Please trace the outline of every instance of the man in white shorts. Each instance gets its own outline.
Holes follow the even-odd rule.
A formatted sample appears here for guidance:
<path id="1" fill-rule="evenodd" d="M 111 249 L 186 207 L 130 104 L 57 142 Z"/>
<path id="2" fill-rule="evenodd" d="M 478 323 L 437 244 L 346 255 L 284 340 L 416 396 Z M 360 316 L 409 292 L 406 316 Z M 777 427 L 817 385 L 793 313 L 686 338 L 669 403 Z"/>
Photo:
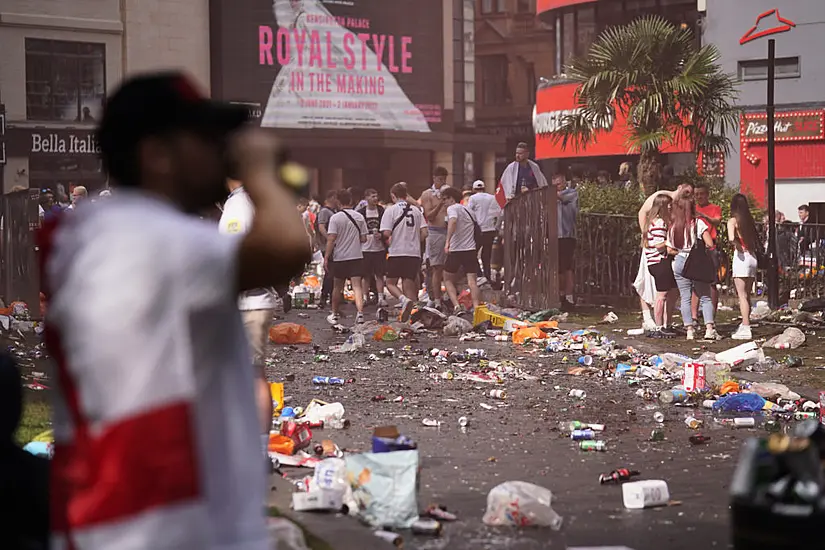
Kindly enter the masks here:
<path id="1" fill-rule="evenodd" d="M 181 74 L 172 72 L 128 78 L 108 99 L 97 135 L 103 164 L 117 192 L 103 203 L 79 205 L 77 215 L 57 216 L 45 222 L 39 235 L 42 287 L 48 303 L 44 339 L 56 366 L 53 414 L 54 451 L 50 485 L 52 548 L 80 550 L 128 549 L 133 550 L 270 550 L 262 505 L 268 485 L 259 445 L 260 427 L 254 404 L 252 363 L 237 301 L 241 292 L 280 284 L 301 271 L 311 254 L 292 192 L 282 185 L 276 160 L 282 153 L 275 137 L 259 129 L 239 130 L 248 116 L 245 108 L 209 101 Z M 227 158 L 233 162 L 257 213 L 247 233 L 233 237 L 218 234 L 213 223 L 199 219 L 199 214 L 225 198 Z"/>
<path id="2" fill-rule="evenodd" d="M 264 455 L 268 457 L 268 445 L 269 435 L 272 425 L 273 403 L 265 371 L 265 349 L 276 306 L 275 293 L 270 289 L 261 288 L 244 292 L 239 298 L 239 307 L 250 346 L 255 374 L 255 396 L 261 428 L 261 444 Z M 247 233 L 252 225 L 254 214 L 254 205 L 240 182 L 235 179 L 229 179 L 227 184 L 230 194 L 225 203 L 219 223 L 219 230 L 221 234 L 240 235 Z"/>
<path id="3" fill-rule="evenodd" d="M 401 322 L 408 321 L 416 300 L 418 288 L 416 282 L 421 266 L 421 243 L 426 240 L 428 231 L 421 211 L 409 202 L 405 183 L 396 183 L 391 190 L 391 197 L 394 204 L 387 209 L 382 218 L 380 229 L 389 242 L 389 257 L 387 263 L 387 287 L 392 295 L 400 300 L 402 308 L 401 315 Z M 402 280 L 401 289 L 396 285 L 398 278 Z"/>

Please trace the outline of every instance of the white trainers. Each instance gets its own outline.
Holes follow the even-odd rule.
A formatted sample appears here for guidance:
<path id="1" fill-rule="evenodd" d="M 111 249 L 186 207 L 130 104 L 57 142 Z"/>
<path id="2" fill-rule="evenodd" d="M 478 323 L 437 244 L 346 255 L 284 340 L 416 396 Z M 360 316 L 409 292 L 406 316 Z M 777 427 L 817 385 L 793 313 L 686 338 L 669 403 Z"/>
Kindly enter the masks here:
<path id="1" fill-rule="evenodd" d="M 752 331 L 750 326 L 746 326 L 740 324 L 737 329 L 732 335 L 731 338 L 735 340 L 752 340 Z"/>
<path id="2" fill-rule="evenodd" d="M 416 303 L 405 296 L 402 296 L 402 300 L 401 302 L 402 306 L 400 318 L 401 322 L 405 322 L 409 321 L 412 311 Z"/>
<path id="3" fill-rule="evenodd" d="M 386 298 L 382 295 L 381 295 L 377 303 L 378 307 L 387 307 L 388 305 Z"/>
<path id="4" fill-rule="evenodd" d="M 363 312 L 358 312 L 356 315 L 355 320 L 355 324 L 363 324 L 364 322 L 364 316 Z"/>
<path id="5" fill-rule="evenodd" d="M 339 315 L 333 312 L 334 313 L 332 313 L 326 317 L 327 322 L 332 325 L 336 325 L 339 324 L 340 319 Z"/>
<path id="6" fill-rule="evenodd" d="M 708 328 L 710 329 L 706 329 L 706 331 L 704 335 L 704 339 L 707 340 L 712 340 L 714 341 L 723 339 L 722 338 L 720 334 L 714 329 L 716 328 Z"/>
<path id="7" fill-rule="evenodd" d="M 691 341 L 695 340 L 695 331 L 694 327 L 690 326 L 685 328 L 687 333 L 686 340 Z"/>
<path id="8" fill-rule="evenodd" d="M 654 331 L 658 328 L 656 324 L 653 320 L 649 320 L 651 321 L 644 321 L 643 324 L 642 329 L 645 331 Z"/>

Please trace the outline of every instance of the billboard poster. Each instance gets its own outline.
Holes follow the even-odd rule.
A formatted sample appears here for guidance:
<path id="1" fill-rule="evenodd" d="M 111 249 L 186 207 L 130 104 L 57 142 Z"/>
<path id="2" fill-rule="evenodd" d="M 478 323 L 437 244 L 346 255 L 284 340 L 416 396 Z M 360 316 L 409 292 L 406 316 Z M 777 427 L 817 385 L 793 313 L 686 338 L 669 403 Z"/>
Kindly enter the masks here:
<path id="1" fill-rule="evenodd" d="M 441 0 L 222 0 L 218 21 L 213 21 L 213 41 L 218 39 L 219 81 L 212 91 L 220 99 L 261 106 L 257 109 L 262 127 L 298 129 L 364 129 L 430 132 L 441 122 L 443 101 L 443 41 Z"/>

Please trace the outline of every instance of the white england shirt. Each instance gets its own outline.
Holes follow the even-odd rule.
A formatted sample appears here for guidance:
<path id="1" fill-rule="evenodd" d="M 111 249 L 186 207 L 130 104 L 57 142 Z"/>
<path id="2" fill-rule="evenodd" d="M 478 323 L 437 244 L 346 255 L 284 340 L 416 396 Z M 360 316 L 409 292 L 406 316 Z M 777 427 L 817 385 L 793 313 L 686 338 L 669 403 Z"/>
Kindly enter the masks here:
<path id="1" fill-rule="evenodd" d="M 235 286 L 238 239 L 218 234 L 210 223 L 184 215 L 165 203 L 134 191 L 124 191 L 103 202 L 81 206 L 75 214 L 46 222 L 40 240 L 43 262 L 43 288 L 47 296 L 46 343 L 57 364 L 54 421 L 55 450 L 51 476 L 53 548 L 81 550 L 269 550 L 262 507 L 268 485 L 260 451 L 259 422 L 256 415 L 250 352 L 238 310 Z"/>

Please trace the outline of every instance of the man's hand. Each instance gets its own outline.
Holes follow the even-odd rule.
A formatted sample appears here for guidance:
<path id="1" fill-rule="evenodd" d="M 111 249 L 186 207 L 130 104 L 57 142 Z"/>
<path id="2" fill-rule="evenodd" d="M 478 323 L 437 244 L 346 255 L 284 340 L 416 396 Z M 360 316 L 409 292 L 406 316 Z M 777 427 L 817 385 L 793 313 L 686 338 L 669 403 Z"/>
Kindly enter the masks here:
<path id="1" fill-rule="evenodd" d="M 444 251 L 447 254 L 449 254 L 450 244 L 448 240 L 445 244 Z"/>

